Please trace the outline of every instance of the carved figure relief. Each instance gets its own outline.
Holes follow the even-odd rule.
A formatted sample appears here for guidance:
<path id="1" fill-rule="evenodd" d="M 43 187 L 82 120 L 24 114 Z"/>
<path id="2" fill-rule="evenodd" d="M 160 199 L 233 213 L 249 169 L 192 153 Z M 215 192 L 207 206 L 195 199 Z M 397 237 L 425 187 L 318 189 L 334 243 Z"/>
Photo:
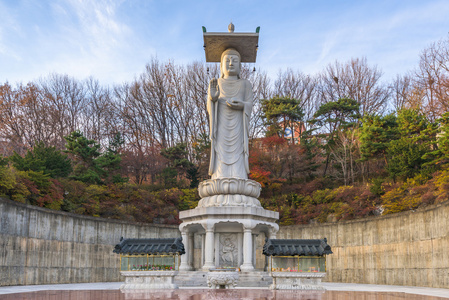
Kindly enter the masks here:
<path id="1" fill-rule="evenodd" d="M 220 266 L 225 267 L 236 267 L 238 263 L 237 260 L 237 235 L 235 234 L 220 234 Z"/>

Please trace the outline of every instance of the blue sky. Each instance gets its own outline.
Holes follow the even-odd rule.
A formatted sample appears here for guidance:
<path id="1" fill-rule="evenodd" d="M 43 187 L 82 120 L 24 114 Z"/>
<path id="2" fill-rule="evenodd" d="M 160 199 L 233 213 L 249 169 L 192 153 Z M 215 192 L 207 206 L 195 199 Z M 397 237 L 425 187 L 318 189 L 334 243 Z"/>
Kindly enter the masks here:
<path id="1" fill-rule="evenodd" d="M 126 1 L 64 0 L 0 0 L 0 83 L 26 83 L 53 72 L 70 75 L 83 80 L 91 75 L 104 84 L 114 84 L 132 80 L 144 71 L 145 66 L 154 56 L 163 61 L 171 60 L 179 64 L 185 64 L 195 61 L 205 61 L 201 27 L 205 25 L 209 32 L 226 31 L 230 20 L 234 23 L 236 32 L 254 32 L 257 26 L 261 27 L 258 56 L 256 67 L 266 71 L 274 79 L 280 69 L 290 68 L 314 75 L 336 60 L 344 62 L 353 57 L 366 57 L 370 65 L 377 65 L 384 73 L 384 80 L 389 80 L 397 74 L 403 74 L 418 66 L 420 52 L 431 43 L 449 37 L 449 1 L 380 0 L 376 1 L 319 1 L 250 1 L 172 1 L 130 0 Z"/>

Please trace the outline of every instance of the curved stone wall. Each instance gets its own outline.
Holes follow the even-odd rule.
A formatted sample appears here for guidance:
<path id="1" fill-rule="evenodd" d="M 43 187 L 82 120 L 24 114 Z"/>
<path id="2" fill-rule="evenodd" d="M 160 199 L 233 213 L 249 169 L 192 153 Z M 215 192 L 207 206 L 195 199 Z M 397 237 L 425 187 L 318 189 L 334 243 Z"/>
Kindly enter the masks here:
<path id="1" fill-rule="evenodd" d="M 103 282 L 122 281 L 119 275 L 119 256 L 112 253 L 113 247 L 119 240 L 121 236 L 141 238 L 162 237 L 179 237 L 180 233 L 177 226 L 141 224 L 82 216 L 27 205 L 0 198 L 0 286 L 13 285 L 61 283 Z M 373 218 L 315 225 L 282 226 L 276 238 L 326 238 L 335 253 L 327 257 L 328 276 L 326 281 L 436 287 L 449 289 L 449 200 L 447 202 L 421 210 Z M 264 236 L 258 236 L 257 267 L 262 268 L 264 264 L 264 257 L 260 254 Z"/>
<path id="2" fill-rule="evenodd" d="M 0 198 L 0 286 L 63 283 L 106 282 L 121 281 L 119 273 L 119 255 L 112 253 L 114 245 L 119 242 L 120 237 L 150 238 L 157 237 L 180 237 L 178 226 L 158 225 L 133 223 L 83 216 L 51 210 L 23 204 Z"/>
<path id="3" fill-rule="evenodd" d="M 433 287 L 440 288 L 449 288 L 449 200 L 444 203 L 419 210 L 384 216 L 343 222 L 301 226 L 290 226 L 282 227 L 276 238 L 321 238 L 326 237 L 334 253 L 327 257 L 328 276 L 326 281 L 337 282 L 378 284 Z"/>

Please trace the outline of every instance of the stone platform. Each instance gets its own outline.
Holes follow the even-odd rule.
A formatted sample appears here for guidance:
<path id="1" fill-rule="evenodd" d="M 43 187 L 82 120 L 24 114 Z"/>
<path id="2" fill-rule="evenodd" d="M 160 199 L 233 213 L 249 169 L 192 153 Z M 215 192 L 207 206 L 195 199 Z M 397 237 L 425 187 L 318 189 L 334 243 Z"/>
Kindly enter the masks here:
<path id="1" fill-rule="evenodd" d="M 248 219 L 265 220 L 263 221 L 276 222 L 279 218 L 279 214 L 278 212 L 266 210 L 261 207 L 255 207 L 224 206 L 220 207 L 200 207 L 193 209 L 179 212 L 180 219 L 182 219 L 188 222 L 200 219 L 205 215 L 209 216 L 213 219 L 219 219 L 233 217 L 239 217 Z"/>
<path id="2" fill-rule="evenodd" d="M 319 273 L 297 272 L 272 272 L 273 279 L 273 283 L 270 287 L 270 289 L 281 290 L 326 290 L 321 283 L 321 279 L 325 277 L 326 273 Z"/>
<path id="3" fill-rule="evenodd" d="M 254 271 L 252 272 L 238 272 L 239 276 L 239 280 L 236 287 L 239 288 L 267 288 L 274 282 L 268 272 Z M 208 288 L 207 281 L 207 272 L 199 271 L 180 271 L 175 277 L 173 282 L 181 288 Z"/>
<path id="4" fill-rule="evenodd" d="M 120 290 L 135 290 L 158 289 L 176 289 L 179 287 L 173 282 L 175 275 L 179 272 L 175 271 L 121 271 L 121 275 L 125 277 L 125 283 L 120 286 Z"/>

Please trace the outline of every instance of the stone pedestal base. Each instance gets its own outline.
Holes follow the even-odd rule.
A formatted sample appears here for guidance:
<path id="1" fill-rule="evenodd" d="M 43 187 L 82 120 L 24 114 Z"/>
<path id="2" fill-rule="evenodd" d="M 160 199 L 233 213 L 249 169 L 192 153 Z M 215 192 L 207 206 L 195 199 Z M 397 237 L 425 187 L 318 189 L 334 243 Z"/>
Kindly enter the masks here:
<path id="1" fill-rule="evenodd" d="M 250 271 L 254 271 L 255 269 L 253 265 L 251 264 L 242 264 L 240 267 L 241 271 L 245 271 L 246 272 Z"/>
<path id="2" fill-rule="evenodd" d="M 207 283 L 210 289 L 221 289 L 219 288 L 228 289 L 234 289 L 236 286 L 238 282 L 239 277 L 238 273 L 234 270 L 225 270 L 211 269 L 207 274 Z"/>
<path id="3" fill-rule="evenodd" d="M 176 289 L 179 287 L 173 283 L 174 277 L 179 271 L 122 271 L 119 273 L 125 277 L 125 283 L 120 286 L 120 290 L 134 290 L 157 289 Z"/>
<path id="4" fill-rule="evenodd" d="M 273 283 L 270 287 L 270 289 L 279 290 L 285 289 L 292 290 L 325 290 L 321 283 L 321 279 L 325 277 L 326 273 L 311 273 L 289 272 L 272 272 L 271 275 L 273 278 Z"/>
<path id="5" fill-rule="evenodd" d="M 260 200 L 256 199 L 260 196 L 261 186 L 258 182 L 250 179 L 228 178 L 218 178 L 216 179 L 209 179 L 202 182 L 199 185 L 198 191 L 201 198 L 198 204 L 198 208 L 205 207 L 221 207 L 225 206 L 248 207 L 254 207 L 261 208 Z"/>
<path id="6" fill-rule="evenodd" d="M 276 223 L 280 213 L 266 210 L 261 207 L 216 206 L 211 206 L 209 207 L 198 207 L 194 209 L 179 212 L 179 217 L 183 222 L 180 226 L 181 234 L 185 236 L 189 233 L 202 235 L 202 250 L 201 265 L 198 269 L 205 271 L 215 268 L 227 266 L 240 267 L 244 271 L 254 271 L 255 259 L 255 236 L 261 233 L 265 234 L 265 236 L 273 238 L 280 227 Z M 187 258 L 190 253 L 186 253 Z M 190 251 L 189 247 L 186 251 Z"/>

